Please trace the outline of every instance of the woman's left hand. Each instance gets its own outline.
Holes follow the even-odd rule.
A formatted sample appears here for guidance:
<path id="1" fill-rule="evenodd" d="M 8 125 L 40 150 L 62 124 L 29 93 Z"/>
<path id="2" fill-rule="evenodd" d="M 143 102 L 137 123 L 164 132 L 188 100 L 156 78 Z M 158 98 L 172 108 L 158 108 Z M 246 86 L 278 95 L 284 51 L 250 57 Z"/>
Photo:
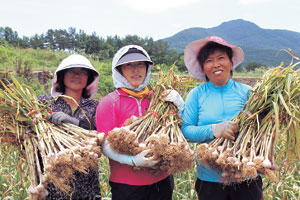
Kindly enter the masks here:
<path id="1" fill-rule="evenodd" d="M 126 126 L 131 124 L 139 119 L 141 117 L 137 117 L 133 115 L 131 117 L 125 120 L 124 125 Z"/>
<path id="2" fill-rule="evenodd" d="M 237 122 L 229 121 L 225 121 L 217 124 L 213 124 L 212 127 L 213 131 L 213 135 L 217 138 L 221 138 L 220 137 L 232 140 L 236 139 L 235 138 L 235 133 L 238 131 L 239 125 Z"/>

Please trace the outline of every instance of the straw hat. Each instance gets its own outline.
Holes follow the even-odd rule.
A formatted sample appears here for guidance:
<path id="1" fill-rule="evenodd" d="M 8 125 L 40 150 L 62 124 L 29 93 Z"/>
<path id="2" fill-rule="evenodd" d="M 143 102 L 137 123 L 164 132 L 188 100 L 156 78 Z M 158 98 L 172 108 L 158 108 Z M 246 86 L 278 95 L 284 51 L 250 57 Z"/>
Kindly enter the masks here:
<path id="1" fill-rule="evenodd" d="M 217 43 L 231 48 L 233 53 L 232 57 L 232 61 L 233 65 L 232 64 L 232 69 L 236 68 L 244 59 L 244 53 L 242 49 L 241 48 L 234 45 L 228 43 L 223 39 L 217 36 L 208 36 L 206 38 L 194 41 L 188 44 L 185 49 L 184 54 L 184 62 L 189 72 L 195 77 L 202 80 L 206 80 L 204 71 L 203 70 L 197 58 L 200 51 L 208 42 L 215 42 Z"/>

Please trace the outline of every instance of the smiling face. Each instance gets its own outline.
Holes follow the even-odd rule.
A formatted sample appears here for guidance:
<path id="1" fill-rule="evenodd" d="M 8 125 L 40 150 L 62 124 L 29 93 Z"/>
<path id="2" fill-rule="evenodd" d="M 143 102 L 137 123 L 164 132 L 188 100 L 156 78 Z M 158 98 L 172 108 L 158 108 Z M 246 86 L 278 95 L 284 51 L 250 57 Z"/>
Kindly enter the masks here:
<path id="1" fill-rule="evenodd" d="M 146 64 L 144 61 L 135 61 L 137 62 L 132 62 L 121 65 L 121 70 L 123 75 L 129 83 L 131 86 L 136 88 L 144 82 L 147 73 L 147 69 Z"/>
<path id="2" fill-rule="evenodd" d="M 64 77 L 65 93 L 72 90 L 73 91 L 78 91 L 82 92 L 82 90 L 86 87 L 88 78 L 88 73 L 85 69 L 81 68 L 72 68 L 66 70 Z"/>
<path id="3" fill-rule="evenodd" d="M 210 54 L 204 62 L 203 65 L 203 69 L 205 73 L 205 74 L 208 78 L 215 86 L 219 86 L 226 85 L 230 77 L 231 67 L 232 67 L 232 63 L 229 57 L 225 51 L 215 50 L 214 52 Z"/>

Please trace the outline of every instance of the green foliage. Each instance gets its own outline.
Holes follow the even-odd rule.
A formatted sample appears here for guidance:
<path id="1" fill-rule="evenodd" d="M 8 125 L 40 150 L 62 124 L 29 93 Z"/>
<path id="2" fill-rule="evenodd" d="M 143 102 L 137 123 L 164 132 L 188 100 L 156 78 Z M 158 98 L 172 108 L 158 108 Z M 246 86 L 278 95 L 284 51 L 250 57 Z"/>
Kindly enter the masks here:
<path id="1" fill-rule="evenodd" d="M 8 44 L 6 40 L 2 38 L 0 38 L 0 45 L 5 46 L 9 45 Z"/>
<path id="2" fill-rule="evenodd" d="M 44 34 L 39 35 L 37 34 L 31 37 L 27 37 L 19 38 L 17 32 L 8 27 L 4 28 L 0 27 L 0 39 L 15 47 L 23 48 L 44 49 L 50 49 L 53 51 L 64 51 L 81 53 L 97 56 L 100 61 L 113 58 L 114 54 L 122 47 L 126 45 L 133 44 L 143 46 L 156 64 L 166 63 L 170 65 L 179 58 L 178 53 L 173 49 L 169 50 L 168 43 L 162 40 L 155 41 L 151 38 L 141 38 L 136 35 L 128 35 L 123 38 L 116 36 L 113 37 L 109 36 L 105 39 L 98 36 L 95 32 L 90 35 L 86 34 L 83 30 L 76 31 L 76 29 L 71 27 L 67 30 L 63 29 L 55 29 L 57 30 L 50 29 Z"/>
<path id="3" fill-rule="evenodd" d="M 238 72 L 242 72 L 244 69 L 241 64 L 237 66 L 234 70 L 234 71 Z"/>
<path id="4" fill-rule="evenodd" d="M 28 85 L 33 88 L 33 89 L 36 93 L 37 97 L 38 96 L 42 94 L 45 94 L 50 92 L 51 85 L 51 80 L 49 79 L 46 84 L 41 84 L 41 83 L 36 76 L 31 76 L 33 77 L 29 78 L 23 75 L 19 75 L 16 77 L 18 81 L 27 85 Z"/>
<path id="5" fill-rule="evenodd" d="M 4 27 L 6 28 L 0 27 L 0 38 L 4 39 L 10 44 L 15 45 L 13 46 L 18 46 L 20 39 L 17 32 L 12 30 L 10 27 Z"/>
<path id="6" fill-rule="evenodd" d="M 87 36 L 87 41 L 85 45 L 85 53 L 88 54 L 99 53 L 103 50 L 105 49 L 105 43 L 104 39 L 98 37 L 98 36 L 94 34 L 90 36 Z"/>
<path id="7" fill-rule="evenodd" d="M 280 199 L 289 199 L 293 200 L 300 199 L 300 161 L 293 158 L 296 160 L 292 163 L 296 163 L 296 165 L 291 165 L 286 167 L 288 168 L 286 169 L 281 168 L 277 170 L 280 177 L 280 181 L 277 183 L 273 183 L 269 181 L 266 177 L 263 177 L 265 199 L 267 200 Z M 291 157 L 287 157 L 283 154 L 277 154 L 276 161 L 278 163 L 282 162 L 283 163 L 287 163 L 287 160 L 291 159 Z M 284 143 L 285 142 L 281 143 L 276 147 L 276 151 L 277 151 L 286 147 Z"/>
<path id="8" fill-rule="evenodd" d="M 255 62 L 250 62 L 244 67 L 247 72 L 254 71 L 257 69 L 261 68 L 262 69 L 268 68 L 267 67 L 267 66 L 263 64 Z"/>
<path id="9" fill-rule="evenodd" d="M 109 161 L 107 157 L 105 156 L 101 156 L 99 164 L 99 179 L 101 191 L 101 195 L 103 200 L 110 200 L 111 198 L 111 194 L 110 190 L 111 190 L 109 183 L 110 172 Z"/>
<path id="10" fill-rule="evenodd" d="M 44 49 L 43 50 L 39 49 L 23 49 L 15 48 L 11 46 L 6 46 L 0 45 L 0 68 L 6 70 L 6 71 L 15 69 L 16 68 L 20 66 L 18 65 L 24 66 L 25 64 L 29 66 L 31 68 L 35 70 L 52 70 L 56 69 L 58 65 L 61 61 L 63 58 L 67 56 L 67 54 L 63 52 L 55 52 Z"/>
<path id="11" fill-rule="evenodd" d="M 182 54 L 181 53 L 176 63 L 176 66 L 178 66 L 178 70 L 181 72 L 188 72 L 188 71 L 184 63 L 184 55 Z"/>
<path id="12" fill-rule="evenodd" d="M 97 96 L 93 98 L 101 99 L 99 98 L 102 97 L 106 95 L 114 90 L 114 86 L 112 76 L 112 67 L 111 62 L 100 63 L 95 61 L 92 61 L 92 63 L 100 75 L 99 79 Z"/>
<path id="13" fill-rule="evenodd" d="M 26 199 L 27 195 L 27 191 L 26 191 L 30 184 L 29 177 L 24 177 L 26 161 L 25 160 L 19 161 L 20 157 L 17 150 L 13 145 L 9 146 L 5 146 L 1 141 L 0 144 L 1 151 L 12 152 L 8 155 L 3 156 L 5 155 L 0 154 L 0 199 Z M 19 168 L 19 170 L 15 169 Z"/>
<path id="14" fill-rule="evenodd" d="M 234 70 L 233 74 L 233 77 L 248 77 L 257 78 L 261 78 L 264 74 L 265 70 L 259 69 L 256 70 L 252 72 L 248 72 L 244 71 L 240 72 L 235 72 Z"/>
<path id="15" fill-rule="evenodd" d="M 252 63 L 248 63 L 244 68 L 242 65 L 240 65 L 233 70 L 233 76 L 236 77 L 250 77 L 261 78 L 269 68 L 268 66 L 259 63 L 253 62 Z"/>

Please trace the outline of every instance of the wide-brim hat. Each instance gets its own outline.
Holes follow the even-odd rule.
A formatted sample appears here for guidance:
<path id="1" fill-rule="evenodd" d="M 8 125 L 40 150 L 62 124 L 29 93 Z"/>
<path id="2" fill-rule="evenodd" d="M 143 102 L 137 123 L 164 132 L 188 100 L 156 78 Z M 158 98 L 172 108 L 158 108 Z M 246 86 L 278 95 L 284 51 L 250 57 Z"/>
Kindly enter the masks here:
<path id="1" fill-rule="evenodd" d="M 184 61 L 185 65 L 190 73 L 196 78 L 203 80 L 206 80 L 205 74 L 202 67 L 199 62 L 198 59 L 198 55 L 202 48 L 209 42 L 215 42 L 224 46 L 230 47 L 232 50 L 232 69 L 236 68 L 239 64 L 243 62 L 244 58 L 245 58 L 243 50 L 241 48 L 234 45 L 230 44 L 223 39 L 217 36 L 208 36 L 208 37 L 198 40 L 192 42 L 187 45 L 184 51 Z"/>
<path id="2" fill-rule="evenodd" d="M 89 60 L 85 57 L 81 55 L 77 54 L 73 54 L 62 60 L 62 61 L 55 71 L 54 76 L 52 80 L 51 96 L 55 97 L 62 94 L 61 92 L 57 92 L 56 89 L 58 87 L 57 78 L 57 73 L 67 69 L 74 68 L 84 68 L 92 71 L 94 76 L 92 81 L 88 86 L 87 84 L 86 89 L 89 95 L 92 96 L 97 92 L 98 88 L 99 74 L 95 68 L 93 66 Z"/>

